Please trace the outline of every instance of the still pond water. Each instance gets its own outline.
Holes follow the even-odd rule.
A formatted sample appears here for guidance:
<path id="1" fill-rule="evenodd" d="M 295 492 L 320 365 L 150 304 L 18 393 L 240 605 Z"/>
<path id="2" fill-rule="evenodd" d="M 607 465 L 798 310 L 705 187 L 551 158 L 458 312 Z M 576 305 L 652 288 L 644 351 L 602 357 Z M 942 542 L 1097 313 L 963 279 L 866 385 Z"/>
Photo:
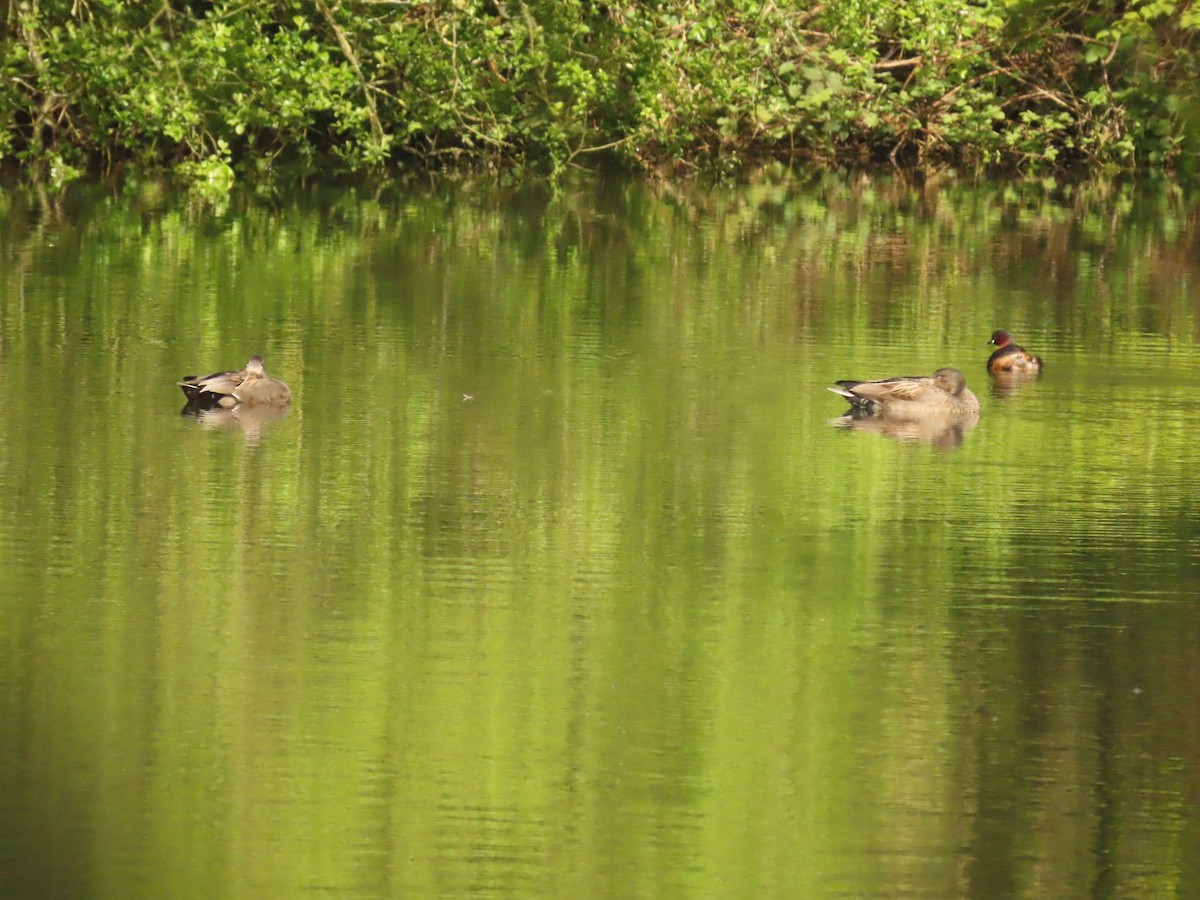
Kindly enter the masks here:
<path id="1" fill-rule="evenodd" d="M 449 897 L 1200 896 L 1200 398 L 1200 211 L 1178 194 L 834 180 L 688 189 L 595 179 L 550 193 L 462 184 L 380 193 L 343 187 L 207 202 L 147 185 L 77 187 L 53 197 L 13 188 L 0 192 L 0 831 L 0 895 L 7 897 Z M 959 440 L 915 441 L 830 427 L 843 403 L 824 388 L 835 380 L 927 372 L 958 366 L 983 402 L 982 423 Z M 290 414 L 276 420 L 182 417 L 178 377 L 241 366 L 255 352 L 294 392 Z M 988 336 L 1003 326 L 1047 361 L 1043 377 L 1010 392 L 988 383 Z"/>

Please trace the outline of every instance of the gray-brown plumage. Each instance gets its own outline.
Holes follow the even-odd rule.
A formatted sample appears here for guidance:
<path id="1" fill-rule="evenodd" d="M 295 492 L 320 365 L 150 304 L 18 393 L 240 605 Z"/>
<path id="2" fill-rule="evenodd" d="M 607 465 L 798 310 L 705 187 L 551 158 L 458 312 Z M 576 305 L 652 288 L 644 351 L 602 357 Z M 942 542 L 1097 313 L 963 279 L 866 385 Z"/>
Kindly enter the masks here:
<path id="1" fill-rule="evenodd" d="M 980 414 L 980 405 L 976 396 L 968 389 L 962 372 L 953 368 L 941 368 L 931 376 L 906 376 L 866 382 L 840 381 L 830 390 L 848 399 L 851 404 L 851 416 L 876 416 L 892 420 L 916 420 L 940 417 L 977 418 Z"/>
<path id="2" fill-rule="evenodd" d="M 244 370 L 221 372 L 205 376 L 187 376 L 178 383 L 187 398 L 189 406 L 196 409 L 231 408 L 240 404 L 257 405 L 285 406 L 290 403 L 291 396 L 289 388 L 281 381 L 266 375 L 261 355 L 250 358 Z"/>

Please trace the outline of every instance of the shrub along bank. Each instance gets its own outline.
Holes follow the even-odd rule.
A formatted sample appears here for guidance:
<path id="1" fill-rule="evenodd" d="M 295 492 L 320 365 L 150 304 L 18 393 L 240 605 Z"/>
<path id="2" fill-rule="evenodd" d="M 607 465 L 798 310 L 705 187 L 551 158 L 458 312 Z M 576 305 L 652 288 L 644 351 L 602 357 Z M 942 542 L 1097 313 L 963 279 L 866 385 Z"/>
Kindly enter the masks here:
<path id="1" fill-rule="evenodd" d="M 284 162 L 319 170 L 365 171 L 389 164 L 535 166 L 551 170 L 608 156 L 644 168 L 728 167 L 750 159 L 786 158 L 830 166 L 941 165 L 1034 172 L 1076 167 L 1113 172 L 1160 168 L 1188 174 L 1200 140 L 1197 45 L 1200 11 L 1184 0 L 665 0 L 650 2 L 563 0 L 161 0 L 0 0 L 0 157 L 61 180 L 83 169 L 164 165 L 213 180 Z"/>

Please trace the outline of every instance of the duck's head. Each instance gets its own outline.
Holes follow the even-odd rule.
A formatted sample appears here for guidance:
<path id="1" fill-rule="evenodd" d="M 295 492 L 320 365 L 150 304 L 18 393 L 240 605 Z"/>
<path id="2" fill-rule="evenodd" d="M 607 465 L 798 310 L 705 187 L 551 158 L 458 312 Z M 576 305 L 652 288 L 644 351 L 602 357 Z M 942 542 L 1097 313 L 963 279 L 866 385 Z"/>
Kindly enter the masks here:
<path id="1" fill-rule="evenodd" d="M 941 368 L 933 374 L 934 383 L 939 388 L 953 395 L 959 394 L 966 388 L 965 377 L 960 370 L 953 368 Z"/>
<path id="2" fill-rule="evenodd" d="M 1000 349 L 1014 342 L 1011 334 L 1005 330 L 995 330 L 992 335 L 989 344 L 996 344 Z"/>

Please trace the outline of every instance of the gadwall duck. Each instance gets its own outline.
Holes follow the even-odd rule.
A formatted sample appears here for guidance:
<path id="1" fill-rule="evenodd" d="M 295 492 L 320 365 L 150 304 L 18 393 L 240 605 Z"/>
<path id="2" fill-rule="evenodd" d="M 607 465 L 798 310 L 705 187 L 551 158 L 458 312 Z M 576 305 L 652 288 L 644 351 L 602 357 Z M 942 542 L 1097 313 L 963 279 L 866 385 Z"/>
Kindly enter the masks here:
<path id="1" fill-rule="evenodd" d="M 1035 375 L 1040 373 L 1043 364 L 1041 360 L 1014 342 L 1012 335 L 1007 330 L 997 330 L 992 334 L 989 344 L 995 344 L 998 349 L 993 352 L 987 362 L 988 371 L 994 375 Z"/>
<path id="2" fill-rule="evenodd" d="M 200 409 L 231 408 L 240 404 L 257 405 L 285 406 L 290 403 L 291 396 L 289 388 L 282 381 L 272 378 L 266 374 L 261 356 L 256 355 L 249 360 L 245 368 L 241 370 L 216 373 L 206 376 L 187 376 L 178 383 L 188 400 L 189 405 Z"/>
<path id="3" fill-rule="evenodd" d="M 941 368 L 931 376 L 906 376 L 866 382 L 845 380 L 828 389 L 850 400 L 851 406 L 849 417 L 877 416 L 890 421 L 915 421 L 934 418 L 976 419 L 980 414 L 980 405 L 976 396 L 967 388 L 963 372 L 953 368 Z"/>

